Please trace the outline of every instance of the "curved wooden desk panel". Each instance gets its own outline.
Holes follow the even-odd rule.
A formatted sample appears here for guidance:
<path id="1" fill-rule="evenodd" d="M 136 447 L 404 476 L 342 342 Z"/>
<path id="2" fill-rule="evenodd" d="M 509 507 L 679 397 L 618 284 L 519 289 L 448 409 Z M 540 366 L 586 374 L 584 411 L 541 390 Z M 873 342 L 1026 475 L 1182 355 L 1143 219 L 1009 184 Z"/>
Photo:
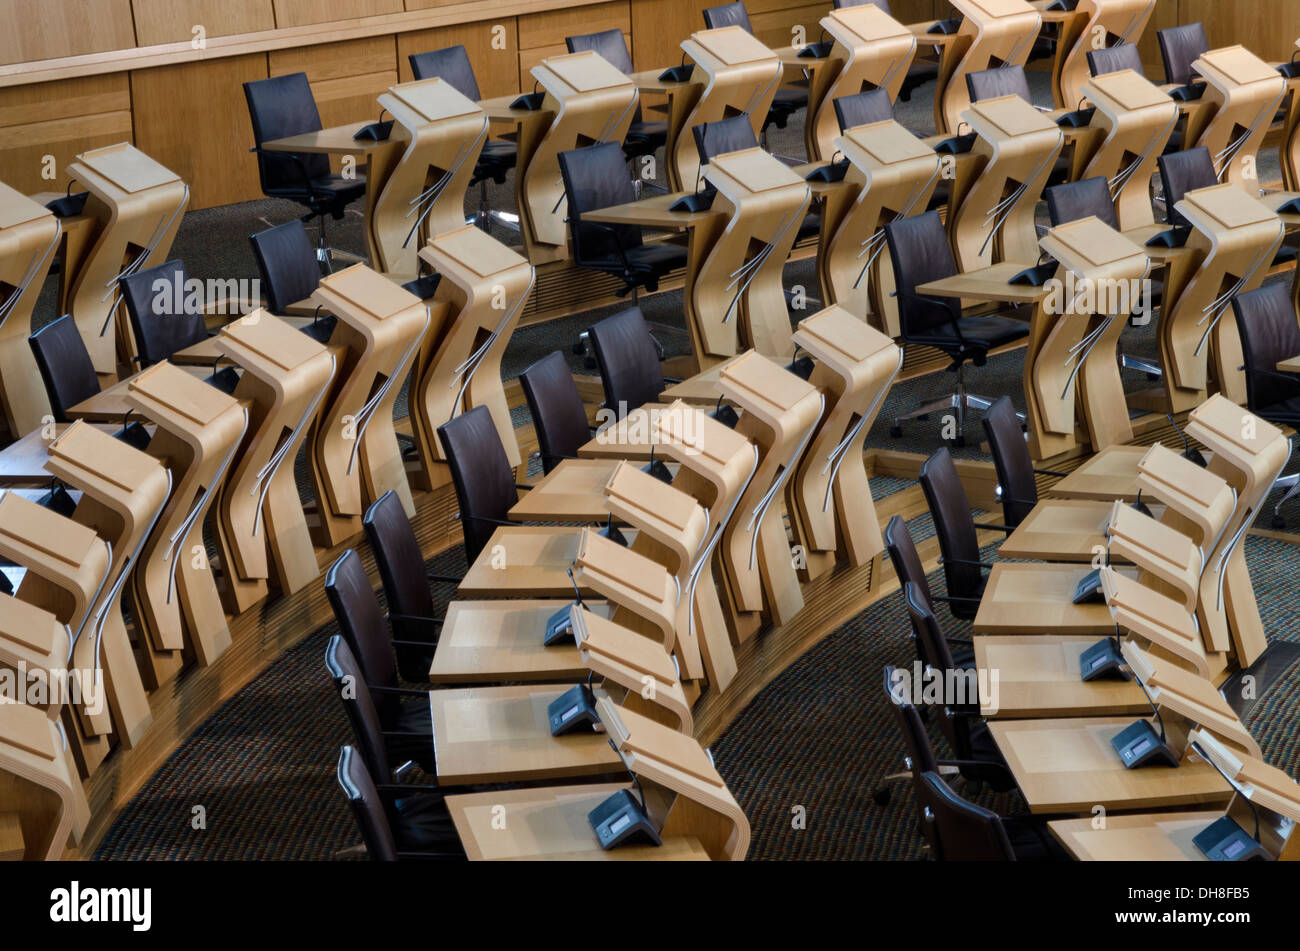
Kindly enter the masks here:
<path id="1" fill-rule="evenodd" d="M 1079 0 L 1074 9 L 1075 16 L 1061 27 L 1057 43 L 1069 50 L 1062 56 L 1058 50 L 1057 59 L 1059 66 L 1054 77 L 1053 91 L 1056 108 L 1077 109 L 1086 92 L 1086 85 L 1092 77 L 1087 59 L 1088 51 L 1119 45 L 1123 43 L 1138 44 L 1156 7 L 1156 0 Z"/>
<path id="2" fill-rule="evenodd" d="M 1258 188 L 1260 183 L 1256 164 L 1258 151 L 1286 92 L 1286 80 L 1270 65 L 1241 45 L 1208 51 L 1194 62 L 1193 67 L 1206 81 L 1207 87 L 1202 98 L 1202 107 L 1189 118 L 1186 139 L 1190 146 L 1203 146 L 1209 149 L 1221 182 L 1230 182 L 1244 188 Z"/>
<path id="3" fill-rule="evenodd" d="M 86 795 L 74 767 L 71 754 L 65 746 L 57 725 L 46 717 L 41 708 L 8 703 L 0 705 L 0 813 L 18 814 L 27 859 L 55 860 L 62 858 L 70 837 L 80 842 L 90 816 Z"/>
<path id="4" fill-rule="evenodd" d="M 48 397 L 28 341 L 32 331 L 32 313 L 46 279 L 62 234 L 60 222 L 47 208 L 0 182 L 0 286 L 5 287 L 5 297 L 0 302 L 0 405 L 8 431 L 15 437 L 23 436 L 40 426 L 50 413 Z"/>
<path id="5" fill-rule="evenodd" d="M 1038 10 L 1023 0 L 951 0 L 951 4 L 963 18 L 956 39 L 943 47 L 937 87 L 934 97 L 935 128 L 941 133 L 955 134 L 971 101 L 965 77 L 968 73 L 980 71 L 1000 65 L 1025 65 L 1041 27 L 1042 17 Z"/>

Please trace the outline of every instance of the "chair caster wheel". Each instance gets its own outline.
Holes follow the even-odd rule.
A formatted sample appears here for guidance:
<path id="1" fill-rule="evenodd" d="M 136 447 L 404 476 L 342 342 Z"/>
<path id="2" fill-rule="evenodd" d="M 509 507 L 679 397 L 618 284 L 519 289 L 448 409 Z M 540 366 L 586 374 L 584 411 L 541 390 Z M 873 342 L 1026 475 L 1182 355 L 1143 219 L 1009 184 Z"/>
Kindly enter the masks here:
<path id="1" fill-rule="evenodd" d="M 888 806 L 891 801 L 891 791 L 887 788 L 878 788 L 873 791 L 872 796 L 874 802 L 881 807 Z"/>
<path id="2" fill-rule="evenodd" d="M 894 439 L 901 438 L 903 434 L 900 426 L 895 425 L 890 427 L 889 436 Z"/>
<path id="3" fill-rule="evenodd" d="M 1270 529 L 1277 531 L 1281 531 L 1285 529 L 1286 525 L 1285 519 L 1279 515 L 1273 515 L 1270 521 Z"/>
<path id="4" fill-rule="evenodd" d="M 957 435 L 952 441 L 953 446 L 957 448 L 964 448 L 966 445 L 966 441 L 964 435 Z"/>
<path id="5" fill-rule="evenodd" d="M 580 341 L 574 344 L 573 343 L 571 350 L 574 355 L 582 355 L 586 353 L 586 344 Z"/>

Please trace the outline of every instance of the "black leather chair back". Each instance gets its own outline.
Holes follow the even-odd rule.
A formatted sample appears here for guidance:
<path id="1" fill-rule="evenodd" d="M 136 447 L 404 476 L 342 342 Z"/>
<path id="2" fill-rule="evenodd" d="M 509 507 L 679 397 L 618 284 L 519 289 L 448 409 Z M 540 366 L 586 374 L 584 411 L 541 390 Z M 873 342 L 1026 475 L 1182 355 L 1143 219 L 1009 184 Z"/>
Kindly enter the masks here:
<path id="1" fill-rule="evenodd" d="M 1140 75 L 1145 75 L 1139 48 L 1133 43 L 1122 43 L 1115 46 L 1087 51 L 1087 59 L 1091 75 L 1095 77 L 1126 70 L 1134 70 Z"/>
<path id="2" fill-rule="evenodd" d="M 476 406 L 439 427 L 438 434 L 445 452 L 457 495 L 468 563 L 473 564 L 490 539 L 496 526 L 486 519 L 505 520 L 518 498 L 513 471 L 490 412 L 485 406 Z"/>
<path id="3" fill-rule="evenodd" d="M 1052 226 L 1094 216 L 1114 229 L 1119 230 L 1119 224 L 1108 181 L 1103 175 L 1092 178 L 1055 185 L 1045 189 L 1044 194 Z"/>
<path id="4" fill-rule="evenodd" d="M 1175 210 L 1175 206 L 1188 192 L 1213 186 L 1219 183 L 1213 160 L 1206 146 L 1202 146 L 1187 150 L 1162 155 L 1157 159 L 1166 203 L 1167 219 L 1170 225 L 1186 226 L 1190 223 L 1186 218 Z"/>
<path id="5" fill-rule="evenodd" d="M 869 4 L 873 4 L 880 8 L 885 14 L 893 16 L 889 0 L 834 0 L 834 9 L 840 9 L 865 5 Z"/>
<path id="6" fill-rule="evenodd" d="M 420 617 L 434 617 L 434 606 L 426 575 L 423 556 L 413 529 L 399 498 L 393 490 L 389 490 L 370 506 L 363 517 L 363 525 L 380 574 L 390 613 Z"/>
<path id="7" fill-rule="evenodd" d="M 439 78 L 453 86 L 460 93 L 471 100 L 476 102 L 482 98 L 475 74 L 467 52 L 463 44 L 416 54 L 410 54 L 408 58 L 415 80 Z"/>
<path id="8" fill-rule="evenodd" d="M 345 746 L 341 749 L 337 770 L 337 779 L 348 801 L 361 833 L 368 855 L 372 860 L 390 862 L 398 860 L 397 849 L 384 804 L 360 754 L 351 746 Z"/>
<path id="9" fill-rule="evenodd" d="M 196 299 L 187 294 L 184 263 L 178 259 L 139 272 L 119 280 L 123 299 L 134 334 L 142 368 L 167 360 L 175 353 L 205 339 L 207 334 L 202 311 Z"/>
<path id="10" fill-rule="evenodd" d="M 28 339 L 50 402 L 53 416 L 57 422 L 69 422 L 66 410 L 100 392 L 100 385 L 89 353 L 72 316 L 64 315 L 39 330 Z"/>
<path id="11" fill-rule="evenodd" d="M 958 616 L 973 615 L 982 591 L 982 574 L 978 564 L 980 553 L 971 508 L 948 449 L 944 447 L 932 454 L 922 466 L 919 477 L 934 523 L 944 560 L 944 570 L 949 596 L 975 599 L 970 602 L 953 604 L 953 610 Z"/>
<path id="12" fill-rule="evenodd" d="M 903 589 L 904 601 L 917 640 L 918 654 L 922 662 L 943 676 L 945 685 L 958 682 L 955 677 L 949 678 L 946 673 L 957 669 L 951 650 L 932 607 L 924 602 L 918 586 L 909 583 Z M 959 760 L 974 760 L 971 726 L 972 718 L 962 713 L 954 713 L 953 706 L 957 706 L 957 698 L 945 696 L 942 702 L 929 707 L 935 714 L 940 731 Z M 992 768 L 1000 786 L 1006 784 L 1000 768 L 967 764 L 961 768 L 962 774 L 973 779 L 984 779 Z M 977 704 L 977 697 L 968 698 L 971 704 Z"/>
<path id="13" fill-rule="evenodd" d="M 385 622 L 379 602 L 356 552 L 348 548 L 327 570 L 325 585 L 326 593 L 343 636 L 360 665 L 368 684 L 381 687 L 396 687 L 398 683 L 396 666 Z M 374 698 L 381 722 L 387 727 L 393 723 L 399 711 L 399 702 L 396 694 L 381 692 Z"/>
<path id="14" fill-rule="evenodd" d="M 884 668 L 884 683 L 886 695 L 894 712 L 899 731 L 904 743 L 906 765 L 912 775 L 912 786 L 918 805 L 918 817 L 922 820 L 920 824 L 937 859 L 938 840 L 931 827 L 919 816 L 919 804 L 923 792 L 920 785 L 921 775 L 927 771 L 938 772 L 939 766 L 926 727 L 911 697 L 899 691 L 900 675 L 892 665 Z"/>
<path id="15" fill-rule="evenodd" d="M 1032 104 L 1031 94 L 1024 68 L 1018 64 L 967 73 L 966 80 L 969 94 L 973 103 L 1012 95 L 1018 96 Z"/>
<path id="16" fill-rule="evenodd" d="M 641 227 L 633 225 L 607 225 L 583 221 L 581 216 L 587 212 L 635 201 L 637 197 L 634 185 L 629 177 L 624 154 L 620 143 L 608 142 L 559 153 L 558 159 L 568 204 L 567 214 L 575 264 L 594 267 L 619 261 L 621 248 L 625 252 L 642 244 Z"/>
<path id="17" fill-rule="evenodd" d="M 841 132 L 856 127 L 894 119 L 894 111 L 887 89 L 877 88 L 834 99 L 832 103 Z"/>
<path id="18" fill-rule="evenodd" d="M 665 386 L 656 348 L 640 307 L 633 307 L 605 319 L 589 328 L 589 340 L 601 375 L 605 398 L 605 408 L 616 413 L 618 418 L 646 403 L 656 401 Z"/>
<path id="19" fill-rule="evenodd" d="M 1157 31 L 1157 38 L 1164 66 L 1167 83 L 1182 85 L 1187 84 L 1193 80 L 1192 63 L 1210 49 L 1209 43 L 1202 22 L 1194 22 Z"/>
<path id="20" fill-rule="evenodd" d="M 707 28 L 714 29 L 732 26 L 739 26 L 748 32 L 753 33 L 752 25 L 745 4 L 740 0 L 736 2 L 704 9 L 703 16 Z"/>
<path id="21" fill-rule="evenodd" d="M 748 113 L 740 113 L 724 119 L 712 122 L 698 124 L 692 127 L 692 132 L 698 151 L 701 165 L 707 165 L 713 157 L 759 147 L 759 141 L 755 133 Z"/>
<path id="22" fill-rule="evenodd" d="M 906 523 L 900 515 L 894 515 L 888 522 L 884 532 L 885 546 L 901 587 L 910 583 L 915 585 L 927 604 L 933 604 L 926 574 L 912 537 Z"/>
<path id="23" fill-rule="evenodd" d="M 1006 526 L 1017 526 L 1029 515 L 1037 501 L 1037 489 L 1033 464 L 1014 406 L 1008 396 L 1003 396 L 994 402 L 981 420 L 990 446 L 1001 492 L 1001 502 Z"/>
<path id="24" fill-rule="evenodd" d="M 243 83 L 256 145 L 260 147 L 264 142 L 321 130 L 322 123 L 306 73 L 300 72 Z M 259 177 L 263 193 L 269 196 L 291 197 L 302 194 L 307 187 L 304 178 L 304 167 L 307 180 L 328 176 L 330 172 L 329 158 L 325 155 L 309 154 L 282 157 L 258 152 Z"/>
<path id="25" fill-rule="evenodd" d="M 933 280 L 950 277 L 957 273 L 957 266 L 941 219 L 936 209 L 920 215 L 895 220 L 884 227 L 898 294 L 901 337 L 906 342 L 912 337 L 923 337 L 935 330 L 950 326 L 961 318 L 961 301 L 951 298 L 921 298 L 914 295 L 914 288 Z"/>
<path id="26" fill-rule="evenodd" d="M 1246 371 L 1247 405 L 1251 411 L 1263 415 L 1268 408 L 1300 395 L 1300 382 L 1275 375 L 1278 362 L 1300 355 L 1300 325 L 1293 305 L 1289 283 L 1277 282 L 1235 296 L 1232 303 L 1241 343 Z"/>
<path id="27" fill-rule="evenodd" d="M 544 472 L 549 473 L 564 459 L 575 457 L 580 447 L 590 439 L 590 430 L 585 408 L 571 372 L 559 351 L 553 351 L 520 374 L 520 382 L 535 426 Z"/>
<path id="28" fill-rule="evenodd" d="M 314 248 L 302 222 L 296 219 L 251 235 L 250 240 L 259 270 L 262 289 L 269 310 L 276 314 L 285 315 L 289 306 L 307 300 L 320 284 L 321 273 Z"/>
<path id="29" fill-rule="evenodd" d="M 380 718 L 363 671 L 345 640 L 339 635 L 333 635 L 328 641 L 325 654 L 326 668 L 337 689 L 366 767 L 372 777 L 378 777 L 384 782 L 390 782 L 392 777 Z"/>
<path id="30" fill-rule="evenodd" d="M 1015 855 L 1001 819 L 996 813 L 958 796 L 936 771 L 925 771 L 921 778 L 921 807 L 929 810 L 928 819 L 934 823 L 943 861 L 1015 861 Z"/>

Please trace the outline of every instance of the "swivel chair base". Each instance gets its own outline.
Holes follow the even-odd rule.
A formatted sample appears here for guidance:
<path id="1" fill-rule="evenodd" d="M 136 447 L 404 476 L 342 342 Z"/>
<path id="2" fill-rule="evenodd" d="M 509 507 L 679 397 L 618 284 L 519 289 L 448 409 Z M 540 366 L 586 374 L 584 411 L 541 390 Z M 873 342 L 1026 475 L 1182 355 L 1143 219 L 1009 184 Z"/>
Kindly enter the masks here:
<path id="1" fill-rule="evenodd" d="M 956 410 L 956 435 L 952 441 L 957 448 L 965 445 L 964 430 L 967 410 L 987 411 L 995 401 L 991 398 L 966 392 L 964 381 L 964 364 L 956 369 L 957 381 L 956 390 L 949 396 L 924 405 L 913 411 L 895 417 L 889 433 L 892 438 L 902 437 L 902 423 L 906 421 L 925 418 L 932 414 L 948 410 Z M 1017 412 L 1017 416 L 1023 423 L 1025 419 L 1024 414 Z"/>

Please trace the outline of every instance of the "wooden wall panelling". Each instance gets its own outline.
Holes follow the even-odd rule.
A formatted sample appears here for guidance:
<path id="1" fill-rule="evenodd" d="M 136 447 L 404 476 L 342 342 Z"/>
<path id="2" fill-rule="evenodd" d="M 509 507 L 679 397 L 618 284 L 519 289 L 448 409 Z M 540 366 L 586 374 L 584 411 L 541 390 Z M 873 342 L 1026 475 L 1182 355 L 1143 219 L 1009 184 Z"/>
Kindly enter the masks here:
<path id="1" fill-rule="evenodd" d="M 8 0 L 4 6 L 6 27 L 0 34 L 0 65 L 132 48 L 136 45 L 130 0 Z"/>
<path id="2" fill-rule="evenodd" d="M 1221 0 L 1180 0 L 1179 10 L 1183 24 L 1199 20 L 1203 23 L 1212 49 L 1237 44 L 1243 45 L 1266 61 L 1288 61 L 1295 51 L 1294 42 L 1300 34 L 1300 5 L 1293 0 L 1251 0 L 1247 2 L 1225 2 Z"/>
<path id="3" fill-rule="evenodd" d="M 130 74 L 137 147 L 177 174 L 191 186 L 190 210 L 249 200 L 260 197 L 255 158 L 248 150 L 253 145 L 253 135 L 241 83 L 267 77 L 267 55 L 261 53 L 138 71 Z"/>
<path id="4" fill-rule="evenodd" d="M 87 150 L 132 139 L 131 98 L 128 78 L 125 74 L 68 80 L 55 83 L 0 89 L 0 175 L 6 184 L 25 193 L 62 189 L 67 184 L 63 171 L 76 155 Z M 43 178 L 46 154 L 54 157 L 54 180 Z"/>
<path id="5" fill-rule="evenodd" d="M 794 41 L 793 27 L 799 26 L 803 28 L 807 43 L 815 42 L 821 36 L 820 19 L 828 13 L 831 7 L 825 2 L 800 3 L 795 0 L 745 0 L 755 35 L 770 48 L 775 49 L 790 46 Z M 703 28 L 703 18 L 701 13 L 696 29 Z"/>
<path id="6" fill-rule="evenodd" d="M 268 54 L 268 70 L 271 77 L 305 71 L 311 84 L 323 125 L 327 128 L 369 118 L 377 119 L 381 110 L 376 101 L 378 96 L 397 82 L 395 37 L 385 36 L 272 52 Z"/>
<path id="7" fill-rule="evenodd" d="M 698 0 L 630 0 L 630 17 L 632 40 L 631 51 L 635 67 L 639 70 L 662 68 L 682 62 L 681 42 L 704 27 L 701 12 L 704 4 Z"/>
<path id="8" fill-rule="evenodd" d="M 414 78 L 409 63 L 409 55 L 458 45 L 465 45 L 483 98 L 491 98 L 513 94 L 519 91 L 518 78 L 518 37 L 516 17 L 506 17 L 497 19 L 398 34 L 396 38 L 399 82 L 408 82 Z M 504 49 L 493 48 L 493 29 L 496 25 L 504 28 Z"/>
<path id="9" fill-rule="evenodd" d="M 404 12 L 403 0 L 274 0 L 276 26 L 281 28 L 334 22 Z"/>
<path id="10" fill-rule="evenodd" d="M 1182 18 L 1180 7 L 1185 5 L 1186 0 L 1156 0 L 1156 7 L 1139 43 L 1139 48 L 1147 77 L 1157 83 L 1163 83 L 1164 71 L 1156 35 L 1157 31 L 1188 22 Z"/>
<path id="11" fill-rule="evenodd" d="M 136 43 L 140 46 L 192 41 L 194 26 L 202 26 L 207 38 L 271 30 L 276 27 L 273 0 L 131 0 L 136 26 Z"/>
<path id="12" fill-rule="evenodd" d="M 597 32 L 616 28 L 622 30 L 631 50 L 630 34 L 631 22 L 628 0 L 616 1 L 592 6 L 527 15 L 518 18 L 519 53 L 518 71 L 519 89 L 530 92 L 535 82 L 530 70 L 544 58 L 567 53 L 566 36 Z"/>

